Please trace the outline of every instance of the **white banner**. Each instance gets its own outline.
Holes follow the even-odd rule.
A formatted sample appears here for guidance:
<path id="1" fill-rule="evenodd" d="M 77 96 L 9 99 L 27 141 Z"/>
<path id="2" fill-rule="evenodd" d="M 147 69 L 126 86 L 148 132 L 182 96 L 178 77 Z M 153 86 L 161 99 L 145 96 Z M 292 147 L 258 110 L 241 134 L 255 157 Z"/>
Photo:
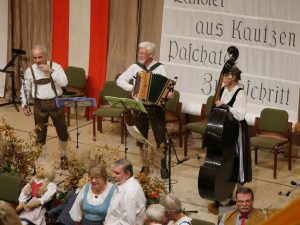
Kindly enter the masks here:
<path id="1" fill-rule="evenodd" d="M 299 13 L 300 1 L 290 0 L 283 1 L 279 0 L 250 1 L 242 0 L 165 0 L 164 8 L 160 58 L 161 62 L 165 64 L 170 78 L 178 77 L 176 88 L 180 91 L 183 104 L 183 111 L 196 115 L 200 113 L 202 103 L 206 101 L 207 97 L 214 94 L 221 69 L 228 58 L 227 48 L 232 45 L 236 46 L 239 50 L 238 66 L 243 72 L 241 81 L 248 96 L 248 112 L 246 118 L 250 125 L 254 123 L 255 116 L 259 116 L 261 110 L 266 107 L 285 109 L 289 112 L 290 121 L 296 122 L 298 117 L 298 110 L 300 77 L 298 73 L 300 69 L 300 17 Z"/>
<path id="2" fill-rule="evenodd" d="M 8 0 L 1 0 L 0 3 L 0 34 L 1 32 L 0 39 L 0 50 L 1 48 L 0 55 L 0 69 L 3 69 L 7 63 L 7 52 L 8 24 Z M 0 73 L 0 97 L 4 97 L 5 92 L 5 88 L 6 74 L 1 72 Z"/>

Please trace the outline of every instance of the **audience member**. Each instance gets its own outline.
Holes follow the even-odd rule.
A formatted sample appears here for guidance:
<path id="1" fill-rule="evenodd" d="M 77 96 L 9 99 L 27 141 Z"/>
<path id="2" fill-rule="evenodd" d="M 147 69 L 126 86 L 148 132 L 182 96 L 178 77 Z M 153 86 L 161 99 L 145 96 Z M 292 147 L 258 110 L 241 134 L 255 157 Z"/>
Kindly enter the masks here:
<path id="1" fill-rule="evenodd" d="M 73 205 L 70 211 L 71 218 L 77 223 L 74 224 L 89 225 L 102 225 L 104 220 L 106 216 L 107 210 L 111 201 L 112 196 L 115 190 L 115 186 L 107 181 L 108 175 L 105 165 L 100 165 L 98 164 L 90 169 L 89 173 L 90 183 L 85 184 L 81 191 L 79 192 Z"/>
<path id="2" fill-rule="evenodd" d="M 77 187 L 77 189 L 66 197 L 66 199 L 64 203 L 59 205 L 56 207 L 51 209 L 46 212 L 46 217 L 51 220 L 55 220 L 54 225 L 75 225 L 75 223 L 72 219 L 69 213 L 69 212 L 73 205 L 78 194 L 83 187 L 88 181 L 89 183 L 89 177 L 87 173 L 86 172 L 78 182 Z"/>
<path id="3" fill-rule="evenodd" d="M 19 217 L 16 212 L 10 205 L 9 203 L 0 200 L 0 225 L 21 225 L 21 221 L 20 221 Z"/>
<path id="4" fill-rule="evenodd" d="M 166 213 L 165 207 L 160 204 L 153 204 L 149 205 L 146 211 L 145 221 L 145 225 L 163 225 L 166 221 L 166 217 L 165 213 Z"/>
<path id="5" fill-rule="evenodd" d="M 133 167 L 131 162 L 125 159 L 121 159 L 116 161 L 113 170 L 113 177 L 117 185 L 117 187 L 112 199 L 111 203 L 108 209 L 107 215 L 105 221 L 105 225 L 144 225 L 145 209 L 146 199 L 142 188 L 140 184 L 133 176 Z"/>
<path id="6" fill-rule="evenodd" d="M 246 224 L 249 225 L 255 225 L 265 220 L 265 215 L 259 210 L 254 208 L 253 206 L 254 200 L 254 196 L 253 192 L 250 188 L 246 187 L 239 187 L 236 192 L 236 203 L 237 209 L 235 210 L 230 211 L 224 214 L 219 224 L 220 225 L 229 225 L 233 224 L 238 225 L 242 225 Z"/>
<path id="7" fill-rule="evenodd" d="M 165 207 L 166 211 L 166 215 L 168 222 L 167 224 L 170 225 L 191 225 L 192 223 L 191 224 L 192 219 L 185 215 L 182 209 L 182 204 L 180 200 L 173 194 L 167 194 L 161 199 L 160 204 L 161 204 Z"/>

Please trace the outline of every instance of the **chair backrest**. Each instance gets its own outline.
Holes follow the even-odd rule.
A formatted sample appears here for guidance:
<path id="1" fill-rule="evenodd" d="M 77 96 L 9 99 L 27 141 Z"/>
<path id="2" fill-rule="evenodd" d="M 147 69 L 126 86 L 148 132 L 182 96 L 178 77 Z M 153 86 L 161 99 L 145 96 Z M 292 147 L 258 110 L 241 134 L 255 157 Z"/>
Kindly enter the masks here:
<path id="1" fill-rule="evenodd" d="M 209 117 L 212 107 L 214 98 L 214 96 L 209 96 L 207 99 L 205 106 L 205 111 L 204 115 L 207 117 Z"/>
<path id="2" fill-rule="evenodd" d="M 268 108 L 266 108 L 261 111 L 259 122 L 259 130 L 261 131 L 265 131 L 279 133 L 286 133 L 288 126 L 288 115 L 287 111 L 283 110 Z"/>
<path id="3" fill-rule="evenodd" d="M 86 82 L 85 71 L 84 69 L 79 67 L 70 66 L 68 67 L 67 67 L 65 71 L 68 81 L 68 86 L 80 89 L 85 89 Z"/>
<path id="4" fill-rule="evenodd" d="M 3 200 L 12 203 L 18 204 L 18 199 L 20 191 L 20 180 L 18 176 L 16 176 L 5 174 L 0 174 L 0 200 Z"/>
<path id="5" fill-rule="evenodd" d="M 175 90 L 174 89 L 174 94 L 173 98 L 169 99 L 166 103 L 165 105 L 165 109 L 166 111 L 177 112 L 177 106 L 179 102 L 180 96 L 180 95 L 179 91 Z"/>
<path id="6" fill-rule="evenodd" d="M 127 98 L 129 97 L 129 93 L 130 92 L 126 91 L 117 85 L 115 81 L 105 81 L 103 88 L 103 89 L 99 94 L 100 102 L 104 103 L 108 101 L 103 97 L 107 96 L 110 96 L 123 98 Z"/>
<path id="7" fill-rule="evenodd" d="M 200 114 L 200 121 L 204 121 L 208 120 L 208 118 L 210 114 L 212 108 L 214 97 L 215 96 L 209 96 L 207 99 L 207 100 L 205 104 L 202 104 L 202 106 Z"/>
<path id="8" fill-rule="evenodd" d="M 202 220 L 198 219 L 192 219 L 192 225 L 214 225 L 214 223 Z"/>

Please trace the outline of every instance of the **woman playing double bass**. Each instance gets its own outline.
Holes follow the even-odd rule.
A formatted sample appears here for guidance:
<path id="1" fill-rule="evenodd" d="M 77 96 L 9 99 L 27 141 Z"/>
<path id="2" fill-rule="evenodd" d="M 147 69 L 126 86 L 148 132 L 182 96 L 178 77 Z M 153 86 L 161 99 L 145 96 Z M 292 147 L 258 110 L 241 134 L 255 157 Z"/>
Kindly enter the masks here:
<path id="1" fill-rule="evenodd" d="M 251 182 L 252 178 L 251 158 L 251 154 L 249 141 L 248 130 L 248 125 L 245 119 L 246 112 L 247 108 L 247 97 L 242 87 L 239 83 L 239 80 L 241 80 L 241 70 L 235 65 L 233 65 L 229 72 L 225 73 L 223 77 L 223 86 L 220 93 L 220 100 L 216 100 L 216 106 L 226 105 L 233 116 L 239 123 L 239 134 L 235 144 L 233 143 L 235 147 L 237 155 L 238 165 L 238 170 L 234 172 L 234 176 L 239 184 L 243 184 L 247 182 Z M 218 210 L 219 202 L 211 203 L 208 206 L 209 211 L 218 214 Z"/>

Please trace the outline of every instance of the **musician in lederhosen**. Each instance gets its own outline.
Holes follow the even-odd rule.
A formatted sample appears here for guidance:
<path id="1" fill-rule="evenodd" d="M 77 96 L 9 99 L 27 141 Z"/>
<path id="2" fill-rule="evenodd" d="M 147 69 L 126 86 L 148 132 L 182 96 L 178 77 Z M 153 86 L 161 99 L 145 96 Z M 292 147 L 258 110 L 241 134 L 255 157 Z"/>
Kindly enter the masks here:
<path id="1" fill-rule="evenodd" d="M 31 109 L 27 103 L 30 96 L 31 95 L 34 100 L 33 104 L 35 125 L 36 125 L 37 143 L 42 145 L 42 151 L 39 160 L 44 160 L 46 155 L 46 143 L 47 131 L 49 116 L 52 120 L 59 138 L 59 147 L 62 153 L 61 158 L 62 167 L 66 167 L 67 161 L 66 150 L 69 137 L 65 118 L 64 107 L 56 107 L 55 98 L 61 96 L 63 92 L 62 87 L 65 87 L 68 83 L 66 75 L 62 67 L 56 63 L 48 60 L 47 51 L 45 47 L 40 45 L 33 46 L 32 52 L 34 64 L 27 69 L 24 74 L 24 82 L 21 89 L 21 98 L 24 114 L 28 116 L 32 115 Z"/>
<path id="2" fill-rule="evenodd" d="M 150 121 L 157 147 L 158 153 L 162 151 L 163 155 L 161 161 L 161 177 L 166 180 L 169 176 L 169 172 L 167 168 L 166 161 L 166 141 L 165 118 L 165 112 L 163 107 L 160 107 L 153 104 L 148 104 L 144 103 L 147 113 L 138 112 L 134 112 L 135 125 L 146 139 L 148 138 L 149 121 Z M 130 66 L 126 71 L 121 74 L 117 80 L 117 85 L 125 90 L 129 91 L 133 91 L 134 85 L 129 82 L 134 79 L 134 76 L 138 73 L 142 71 L 150 71 L 156 74 L 166 76 L 166 71 L 164 65 L 160 63 L 155 61 L 153 58 L 155 50 L 155 44 L 150 42 L 143 42 L 139 44 L 138 57 L 138 61 Z M 141 150 L 141 154 L 142 162 L 143 166 L 141 172 L 148 173 L 149 171 L 149 166 L 147 161 L 143 156 L 144 152 L 144 148 L 143 143 L 138 143 Z M 172 98 L 173 94 L 172 92 L 168 92 L 168 98 Z"/>
<path id="3" fill-rule="evenodd" d="M 220 95 L 221 96 L 220 100 L 216 101 L 216 106 L 227 105 L 234 118 L 239 121 L 239 135 L 237 140 L 235 144 L 234 144 L 237 156 L 238 162 L 238 166 L 234 174 L 237 180 L 236 181 L 241 185 L 247 182 L 251 182 L 252 180 L 251 154 L 249 139 L 248 130 L 248 125 L 245 119 L 247 108 L 247 97 L 242 87 L 239 83 L 239 80 L 241 80 L 241 70 L 235 65 L 233 65 L 228 73 L 224 74 L 223 81 L 224 86 L 222 87 Z M 218 202 L 208 205 L 208 209 L 213 213 L 218 214 Z"/>

